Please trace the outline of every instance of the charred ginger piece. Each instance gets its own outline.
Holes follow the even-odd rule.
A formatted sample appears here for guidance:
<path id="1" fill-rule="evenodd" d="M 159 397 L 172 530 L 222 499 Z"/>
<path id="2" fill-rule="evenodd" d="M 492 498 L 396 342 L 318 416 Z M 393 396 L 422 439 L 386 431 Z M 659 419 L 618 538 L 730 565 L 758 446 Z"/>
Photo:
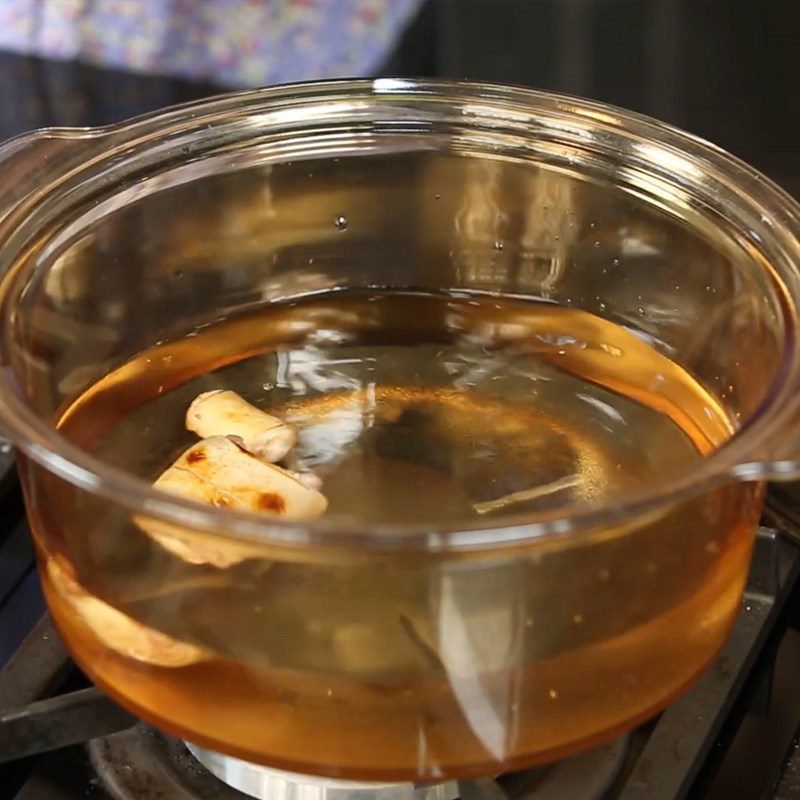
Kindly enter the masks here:
<path id="1" fill-rule="evenodd" d="M 175 495 L 221 508 L 260 513 L 293 522 L 311 522 L 321 516 L 327 508 L 327 500 L 321 493 L 303 484 L 293 473 L 249 455 L 226 436 L 214 436 L 192 445 L 155 481 L 154 487 Z M 190 531 L 173 524 L 139 517 L 136 522 L 149 536 L 171 552 L 188 562 L 225 568 L 250 558 L 264 559 L 264 549 L 255 545 Z"/>
<path id="2" fill-rule="evenodd" d="M 294 428 L 279 419 L 253 406 L 231 390 L 215 390 L 201 394 L 192 402 L 187 411 L 185 420 L 186 428 L 202 438 L 228 436 L 249 453 L 268 462 L 276 462 L 284 458 L 296 443 L 297 437 Z"/>
<path id="3" fill-rule="evenodd" d="M 56 558 L 52 557 L 47 560 L 47 576 L 53 588 L 62 599 L 106 647 L 126 657 L 155 666 L 171 668 L 185 667 L 208 659 L 210 655 L 198 646 L 178 640 L 161 632 L 143 625 L 110 605 L 88 593 Z"/>

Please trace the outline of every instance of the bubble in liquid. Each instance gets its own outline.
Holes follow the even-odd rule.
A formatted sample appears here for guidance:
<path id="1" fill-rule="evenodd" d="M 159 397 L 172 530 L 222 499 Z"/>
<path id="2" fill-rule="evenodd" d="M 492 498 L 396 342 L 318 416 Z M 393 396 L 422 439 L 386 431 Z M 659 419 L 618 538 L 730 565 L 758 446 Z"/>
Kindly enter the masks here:
<path id="1" fill-rule="evenodd" d="M 504 247 L 504 245 L 502 241 L 496 241 L 494 244 L 494 249 L 497 251 L 502 251 Z"/>
<path id="2" fill-rule="evenodd" d="M 341 232 L 347 230 L 348 225 L 348 221 L 346 217 L 342 215 L 340 215 L 335 218 L 334 223 L 336 228 Z"/>

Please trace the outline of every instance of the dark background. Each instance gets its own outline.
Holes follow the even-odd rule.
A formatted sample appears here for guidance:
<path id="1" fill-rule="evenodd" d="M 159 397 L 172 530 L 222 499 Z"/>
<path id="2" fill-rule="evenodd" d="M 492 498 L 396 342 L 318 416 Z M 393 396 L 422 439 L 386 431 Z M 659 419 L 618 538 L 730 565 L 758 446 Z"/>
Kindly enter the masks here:
<path id="1" fill-rule="evenodd" d="M 402 41 L 388 71 L 515 83 L 598 99 L 657 117 L 711 140 L 800 191 L 800 102 L 795 94 L 800 80 L 800 2 L 794 0 L 487 0 L 443 0 L 427 3 Z"/>
<path id="2" fill-rule="evenodd" d="M 666 120 L 710 140 L 749 161 L 800 195 L 800 103 L 796 92 L 800 78 L 800 0 L 428 0 L 380 72 L 385 75 L 460 77 L 506 82 L 576 94 L 610 102 Z M 115 121 L 163 106 L 220 92 L 222 88 L 159 77 L 135 75 L 80 65 L 0 53 L 0 139 L 26 130 L 49 125 L 96 125 Z"/>

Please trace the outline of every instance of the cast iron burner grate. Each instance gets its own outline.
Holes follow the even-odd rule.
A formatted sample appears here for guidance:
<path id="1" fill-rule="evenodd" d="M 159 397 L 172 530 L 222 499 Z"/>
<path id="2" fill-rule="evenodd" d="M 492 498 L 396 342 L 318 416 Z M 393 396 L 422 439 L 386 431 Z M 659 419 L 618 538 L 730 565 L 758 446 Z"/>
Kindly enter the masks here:
<path id="1" fill-rule="evenodd" d="M 48 615 L 43 616 L 0 673 L 0 735 L 0 798 L 19 800 L 72 800 L 83 796 L 96 800 L 236 800 L 259 795 L 274 800 L 452 800 L 457 795 L 463 800 L 669 800 L 698 796 L 703 774 L 715 760 L 713 751 L 724 749 L 721 733 L 745 701 L 751 708 L 767 702 L 769 671 L 755 669 L 769 654 L 769 645 L 800 574 L 800 549 L 770 528 L 760 529 L 743 608 L 727 646 L 706 676 L 685 696 L 653 722 L 608 745 L 538 770 L 435 787 L 406 785 L 361 785 L 317 780 L 269 770 L 197 750 L 205 768 L 181 742 L 144 726 L 94 687 L 75 686 L 76 671 L 56 634 Z M 771 796 L 772 800 L 788 800 L 798 796 L 797 748 L 792 746 Z M 216 777 L 249 791 L 247 795 Z"/>

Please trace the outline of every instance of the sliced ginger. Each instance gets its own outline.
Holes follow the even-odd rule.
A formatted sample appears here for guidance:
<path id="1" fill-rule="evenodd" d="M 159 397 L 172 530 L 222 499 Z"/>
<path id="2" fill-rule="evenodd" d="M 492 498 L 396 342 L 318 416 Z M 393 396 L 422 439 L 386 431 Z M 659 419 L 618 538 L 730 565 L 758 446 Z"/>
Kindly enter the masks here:
<path id="1" fill-rule="evenodd" d="M 178 495 L 219 507 L 263 513 L 278 517 L 286 521 L 301 522 L 313 521 L 323 514 L 327 507 L 327 500 L 321 493 L 306 486 L 291 472 L 253 457 L 241 449 L 227 436 L 213 436 L 190 446 L 154 483 L 154 487 Z"/>
<path id="2" fill-rule="evenodd" d="M 256 408 L 231 391 L 219 390 L 202 394 L 190 405 L 186 415 L 186 428 L 207 437 L 187 449 L 154 483 L 154 487 L 175 495 L 217 507 L 260 513 L 292 522 L 310 522 L 321 516 L 327 508 L 327 500 L 318 490 L 322 483 L 316 475 L 288 470 L 270 462 L 279 452 L 283 458 L 296 440 L 295 430 L 280 420 Z M 138 516 L 137 523 L 151 538 L 185 561 L 224 568 L 251 558 L 264 558 L 264 549 L 258 546 L 194 532 L 177 525 Z"/>
<path id="3" fill-rule="evenodd" d="M 296 433 L 290 426 L 250 405 L 232 391 L 217 391 L 199 395 L 187 413 L 187 429 L 210 435 L 189 447 L 154 483 L 154 487 L 177 496 L 219 507 L 260 513 L 293 522 L 310 522 L 324 514 L 328 500 L 317 490 L 321 482 L 315 475 L 283 469 L 270 461 L 284 457 L 296 440 Z M 74 577 L 67 564 L 52 556 L 46 564 L 47 575 L 54 590 L 105 646 L 129 658 L 161 667 L 182 667 L 209 659 L 209 654 L 198 646 L 180 641 L 140 623 L 86 591 Z M 223 536 L 205 535 L 180 526 L 139 515 L 135 519 L 141 529 L 164 548 L 188 563 L 212 565 L 223 569 L 250 558 L 264 559 L 264 548 L 227 539 Z M 227 428 L 228 435 L 218 435 Z"/>
<path id="4" fill-rule="evenodd" d="M 185 419 L 187 429 L 201 437 L 226 436 L 232 439 L 244 450 L 269 462 L 276 462 L 285 457 L 297 441 L 296 432 L 290 425 L 252 405 L 231 390 L 215 390 L 200 394 L 189 406 Z"/>
<path id="5" fill-rule="evenodd" d="M 145 626 L 108 604 L 88 593 L 59 561 L 55 556 L 47 560 L 47 575 L 53 588 L 63 600 L 105 646 L 124 656 L 152 665 L 174 668 L 183 667 L 206 660 L 210 657 L 206 651 L 195 645 L 180 641 L 161 632 Z"/>

